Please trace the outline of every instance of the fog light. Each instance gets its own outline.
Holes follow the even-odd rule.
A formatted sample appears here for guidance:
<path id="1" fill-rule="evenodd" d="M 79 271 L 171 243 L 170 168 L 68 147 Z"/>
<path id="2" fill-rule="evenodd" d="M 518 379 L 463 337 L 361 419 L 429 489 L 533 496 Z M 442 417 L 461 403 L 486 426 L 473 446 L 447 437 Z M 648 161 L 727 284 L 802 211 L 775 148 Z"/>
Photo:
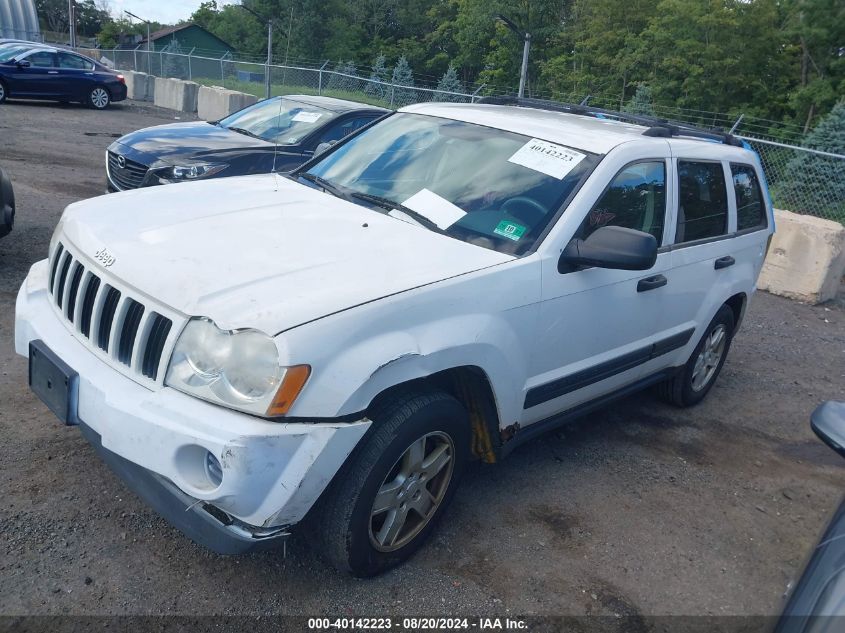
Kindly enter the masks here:
<path id="1" fill-rule="evenodd" d="M 222 482 L 223 476 L 222 467 L 219 461 L 211 452 L 207 452 L 205 460 L 205 473 L 213 487 L 218 487 Z"/>

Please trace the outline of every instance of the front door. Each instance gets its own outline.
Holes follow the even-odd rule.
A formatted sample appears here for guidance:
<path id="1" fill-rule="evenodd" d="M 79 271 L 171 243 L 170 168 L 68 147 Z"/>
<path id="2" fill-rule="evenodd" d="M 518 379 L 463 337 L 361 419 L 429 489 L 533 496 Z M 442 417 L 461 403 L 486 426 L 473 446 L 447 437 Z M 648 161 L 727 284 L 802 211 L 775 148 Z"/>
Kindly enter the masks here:
<path id="1" fill-rule="evenodd" d="M 18 67 L 14 76 L 16 87 L 15 94 L 19 96 L 58 96 L 58 90 L 60 81 L 56 64 L 56 54 L 49 51 L 36 51 L 25 57 L 22 61 L 30 62 L 28 67 Z"/>
<path id="2" fill-rule="evenodd" d="M 543 260 L 542 279 L 542 300 L 531 374 L 526 395 L 523 423 L 532 423 L 619 389 L 659 369 L 665 363 L 663 351 L 682 342 L 665 337 L 664 307 L 674 289 L 666 283 L 672 253 L 661 248 L 654 266 L 648 271 L 631 271 L 590 268 L 562 273 L 558 271 L 556 256 Z M 661 158 L 634 162 L 620 169 L 584 218 L 575 236 L 583 239 L 600 226 L 621 226 L 651 233 L 662 244 L 666 214 L 668 161 Z"/>

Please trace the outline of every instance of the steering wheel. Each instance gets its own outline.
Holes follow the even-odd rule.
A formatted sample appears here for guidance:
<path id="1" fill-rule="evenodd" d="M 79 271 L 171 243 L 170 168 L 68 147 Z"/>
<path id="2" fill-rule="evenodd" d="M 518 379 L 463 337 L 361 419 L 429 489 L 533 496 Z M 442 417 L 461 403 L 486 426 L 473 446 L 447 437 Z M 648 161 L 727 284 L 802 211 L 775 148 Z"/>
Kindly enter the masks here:
<path id="1" fill-rule="evenodd" d="M 534 199 L 526 196 L 516 196 L 507 200 L 502 204 L 501 209 L 533 226 L 541 222 L 549 211 L 540 203 Z M 517 208 L 512 210 L 512 206 Z"/>

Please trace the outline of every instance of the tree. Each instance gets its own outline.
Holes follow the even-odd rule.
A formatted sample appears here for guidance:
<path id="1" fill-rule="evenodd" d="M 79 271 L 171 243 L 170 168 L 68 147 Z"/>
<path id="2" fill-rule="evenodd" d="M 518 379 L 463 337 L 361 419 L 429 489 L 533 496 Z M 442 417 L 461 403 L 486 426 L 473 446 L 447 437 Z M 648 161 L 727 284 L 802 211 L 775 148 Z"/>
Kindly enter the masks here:
<path id="1" fill-rule="evenodd" d="M 365 90 L 366 94 L 379 98 L 384 98 L 386 91 L 386 87 L 384 84 L 388 78 L 388 71 L 386 65 L 386 58 L 383 54 L 379 54 L 376 58 L 369 77 L 371 81 L 367 83 Z"/>
<path id="2" fill-rule="evenodd" d="M 832 218 L 845 223 L 845 180 L 842 176 L 842 159 L 836 159 L 806 152 L 799 152 L 787 164 L 784 181 L 773 186 L 775 196 L 779 205 L 792 211 Z M 825 152 L 845 155 L 845 100 L 838 103 L 805 138 L 803 145 Z"/>
<path id="3" fill-rule="evenodd" d="M 447 70 L 440 79 L 437 85 L 437 89 L 446 93 L 459 93 L 464 91 L 463 87 L 457 75 L 457 71 L 451 63 Z M 451 101 L 460 102 L 465 100 L 461 96 L 454 94 L 439 94 L 435 97 L 440 101 Z"/>
<path id="4" fill-rule="evenodd" d="M 396 86 L 407 86 L 412 87 L 414 84 L 413 72 L 405 56 L 401 56 L 398 61 L 392 72 L 391 82 L 394 87 L 391 88 L 391 104 L 395 107 L 400 107 L 412 103 L 416 101 L 416 91 L 407 89 L 397 88 Z"/>
<path id="5" fill-rule="evenodd" d="M 622 108 L 623 112 L 639 115 L 654 116 L 651 90 L 647 84 L 640 83 L 637 88 L 633 98 Z"/>
<path id="6" fill-rule="evenodd" d="M 163 66 L 162 70 L 163 76 L 173 78 L 188 79 L 188 62 L 183 49 L 178 39 L 174 36 L 169 43 L 161 50 L 162 54 Z"/>

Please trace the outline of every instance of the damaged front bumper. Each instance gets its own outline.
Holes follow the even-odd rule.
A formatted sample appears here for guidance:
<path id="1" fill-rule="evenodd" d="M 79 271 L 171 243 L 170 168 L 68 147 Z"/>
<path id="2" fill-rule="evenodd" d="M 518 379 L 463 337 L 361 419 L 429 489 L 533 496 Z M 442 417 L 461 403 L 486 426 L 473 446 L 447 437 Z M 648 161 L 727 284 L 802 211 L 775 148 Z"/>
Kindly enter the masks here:
<path id="1" fill-rule="evenodd" d="M 289 527 L 301 521 L 372 423 L 365 418 L 354 421 L 326 420 L 307 422 L 269 421 L 206 402 L 159 383 L 152 388 L 139 384 L 113 367 L 111 358 L 103 359 L 88 349 L 89 342 L 59 313 L 47 290 L 47 260 L 34 264 L 19 293 L 16 305 L 15 344 L 17 353 L 28 357 L 31 343 L 38 341 L 74 373 L 74 408 L 71 423 L 78 423 L 83 433 L 120 477 L 169 521 L 194 540 L 220 553 L 238 553 L 280 541 Z M 216 468 L 215 477 L 209 477 L 208 462 Z"/>

